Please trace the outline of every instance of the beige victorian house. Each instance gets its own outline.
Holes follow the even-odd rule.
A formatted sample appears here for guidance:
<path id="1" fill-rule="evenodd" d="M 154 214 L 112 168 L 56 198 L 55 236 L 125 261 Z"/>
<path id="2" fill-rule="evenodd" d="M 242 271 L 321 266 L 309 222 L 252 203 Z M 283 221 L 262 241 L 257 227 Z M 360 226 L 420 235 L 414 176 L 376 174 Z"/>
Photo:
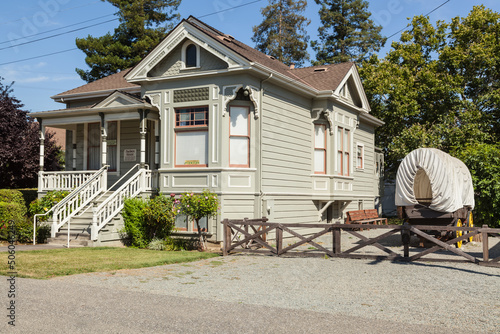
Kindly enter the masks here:
<path id="1" fill-rule="evenodd" d="M 124 196 L 139 196 L 155 191 L 178 194 L 187 191 L 200 192 L 207 188 L 220 196 L 221 207 L 218 218 L 204 222 L 204 226 L 214 242 L 222 240 L 220 219 L 268 216 L 272 221 L 314 223 L 343 219 L 346 210 L 369 209 L 379 205 L 379 182 L 383 157 L 374 147 L 374 132 L 383 122 L 372 116 L 355 64 L 348 63 L 302 68 L 289 67 L 194 18 L 190 17 L 182 22 L 135 67 L 54 96 L 54 100 L 65 104 L 65 109 L 32 113 L 43 125 L 67 130 L 66 172 L 43 172 L 43 137 L 41 148 L 40 194 L 52 189 L 72 189 L 74 194 L 54 216 L 52 231 L 54 237 L 62 231 L 66 233 L 69 221 L 74 231 L 88 235 L 95 245 L 118 240 L 121 223 L 119 216 Z M 196 225 L 183 219 L 177 219 L 178 233 L 193 233 Z"/>

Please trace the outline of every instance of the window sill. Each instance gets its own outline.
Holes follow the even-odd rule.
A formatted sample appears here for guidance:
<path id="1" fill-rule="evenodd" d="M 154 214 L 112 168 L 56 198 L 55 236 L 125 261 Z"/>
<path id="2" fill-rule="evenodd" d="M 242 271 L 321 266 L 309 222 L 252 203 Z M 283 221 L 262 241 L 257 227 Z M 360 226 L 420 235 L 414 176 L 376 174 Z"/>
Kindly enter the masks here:
<path id="1" fill-rule="evenodd" d="M 329 174 L 310 174 L 310 176 L 317 177 L 337 178 L 349 180 L 354 180 L 354 177 L 352 176 L 335 175 Z"/>

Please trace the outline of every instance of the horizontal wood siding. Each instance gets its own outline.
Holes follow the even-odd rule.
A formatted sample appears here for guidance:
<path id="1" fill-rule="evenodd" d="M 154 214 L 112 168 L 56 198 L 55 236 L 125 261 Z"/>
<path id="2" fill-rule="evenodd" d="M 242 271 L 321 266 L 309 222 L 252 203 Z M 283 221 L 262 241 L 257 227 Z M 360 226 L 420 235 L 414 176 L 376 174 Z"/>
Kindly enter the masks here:
<path id="1" fill-rule="evenodd" d="M 310 107 L 306 104 L 308 100 L 301 100 L 292 101 L 282 92 L 278 90 L 265 94 L 263 101 L 262 124 L 262 179 L 264 192 L 302 192 L 311 190 L 312 142 L 312 126 L 310 112 Z"/>
<path id="2" fill-rule="evenodd" d="M 251 218 L 255 218 L 255 197 L 252 195 L 223 195 L 221 198 L 221 206 L 222 210 L 221 219 L 236 219 Z"/>
<path id="3" fill-rule="evenodd" d="M 354 184 L 353 188 L 355 195 L 364 196 L 370 195 L 375 196 L 374 190 L 376 181 L 375 168 L 374 136 L 374 128 L 364 124 L 360 124 L 359 128 L 354 133 L 354 150 L 353 155 L 354 165 L 357 166 L 357 144 L 360 143 L 364 145 L 364 168 L 360 169 L 354 168 Z"/>

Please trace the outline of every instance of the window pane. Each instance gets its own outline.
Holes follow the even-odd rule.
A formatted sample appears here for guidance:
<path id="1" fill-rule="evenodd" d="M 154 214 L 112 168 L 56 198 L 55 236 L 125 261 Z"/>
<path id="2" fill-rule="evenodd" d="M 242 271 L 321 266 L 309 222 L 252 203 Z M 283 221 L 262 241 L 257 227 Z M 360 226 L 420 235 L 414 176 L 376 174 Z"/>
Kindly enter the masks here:
<path id="1" fill-rule="evenodd" d="M 343 156 L 342 152 L 338 152 L 337 157 L 337 170 L 340 174 L 342 170 L 342 166 Z"/>
<path id="2" fill-rule="evenodd" d="M 197 54 L 196 46 L 192 44 L 186 48 L 186 67 L 196 67 L 197 63 Z"/>
<path id="3" fill-rule="evenodd" d="M 315 125 L 315 148 L 325 148 L 325 127 L 321 125 Z"/>
<path id="4" fill-rule="evenodd" d="M 230 135 L 237 135 L 248 136 L 248 109 L 240 107 L 230 107 Z"/>
<path id="5" fill-rule="evenodd" d="M 190 131 L 188 132 L 177 132 L 176 137 L 176 165 L 206 165 L 208 158 L 208 135 L 207 131 Z"/>
<path id="6" fill-rule="evenodd" d="M 342 128 L 338 128 L 337 133 L 337 148 L 338 150 L 342 150 Z"/>
<path id="7" fill-rule="evenodd" d="M 175 217 L 175 227 L 181 230 L 187 230 L 187 218 L 185 215 L 181 214 L 180 214 Z"/>
<path id="8" fill-rule="evenodd" d="M 249 164 L 248 158 L 249 158 L 248 150 L 249 142 L 249 138 L 245 137 L 230 137 L 230 165 L 241 165 L 248 166 Z"/>
<path id="9" fill-rule="evenodd" d="M 200 229 L 203 231 L 207 231 L 208 221 L 207 217 L 201 217 L 199 221 Z M 193 222 L 193 230 L 197 230 L 197 226 L 196 222 Z"/>
<path id="10" fill-rule="evenodd" d="M 348 130 L 344 130 L 344 136 L 343 141 L 344 147 L 344 151 L 349 151 L 349 132 Z"/>
<path id="11" fill-rule="evenodd" d="M 325 151 L 322 149 L 318 149 L 314 151 L 314 171 L 317 172 L 325 172 Z"/>

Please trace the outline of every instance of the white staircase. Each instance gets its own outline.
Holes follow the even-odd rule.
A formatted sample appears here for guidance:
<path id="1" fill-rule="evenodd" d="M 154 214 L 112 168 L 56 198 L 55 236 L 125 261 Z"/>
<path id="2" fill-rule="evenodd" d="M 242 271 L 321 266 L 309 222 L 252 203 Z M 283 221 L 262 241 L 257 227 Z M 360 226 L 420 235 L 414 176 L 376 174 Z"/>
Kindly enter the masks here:
<path id="1" fill-rule="evenodd" d="M 136 165 L 132 168 L 107 190 L 92 185 L 99 177 L 98 173 L 87 181 L 87 186 L 83 185 L 75 190 L 62 201 L 51 209 L 54 210 L 51 236 L 48 240 L 48 244 L 63 244 L 69 247 L 80 246 L 105 246 L 121 245 L 121 239 L 120 230 L 124 227 L 121 212 L 125 198 L 138 197 L 145 193 L 150 193 L 153 189 L 152 184 L 153 179 L 151 170 Z M 105 184 L 101 181 L 100 185 Z M 135 169 L 136 173 L 132 174 Z"/>

